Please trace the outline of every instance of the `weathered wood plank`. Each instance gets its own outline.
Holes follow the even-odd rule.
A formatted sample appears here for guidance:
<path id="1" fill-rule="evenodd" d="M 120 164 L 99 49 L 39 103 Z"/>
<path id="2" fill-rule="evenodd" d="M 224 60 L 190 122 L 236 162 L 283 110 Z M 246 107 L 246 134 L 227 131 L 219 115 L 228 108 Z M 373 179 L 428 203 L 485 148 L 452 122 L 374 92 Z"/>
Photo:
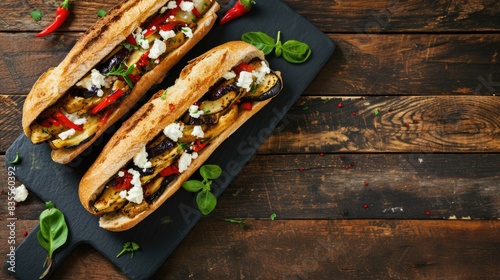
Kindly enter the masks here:
<path id="1" fill-rule="evenodd" d="M 497 94 L 500 90 L 500 70 L 498 57 L 500 42 L 500 34 L 451 34 L 439 35 L 417 34 L 374 35 L 360 34 L 331 34 L 331 39 L 337 46 L 336 51 L 304 94 L 328 96 L 337 95 L 441 95 L 445 94 L 490 95 Z M 63 58 L 79 37 L 81 33 L 63 33 L 48 37 L 35 39 L 28 33 L 0 33 L 0 93 L 5 94 L 27 94 L 38 77 L 50 67 L 56 66 Z M 24 46 L 23 53 L 19 52 L 19 45 Z"/>
<path id="2" fill-rule="evenodd" d="M 367 96 L 342 98 L 314 97 L 300 98 L 294 105 L 268 139 L 260 146 L 259 153 L 350 152 L 495 152 L 500 151 L 500 99 L 495 96 L 403 96 L 396 97 L 384 96 Z"/>
<path id="3" fill-rule="evenodd" d="M 346 279 L 494 279 L 497 273 L 500 225 L 499 221 L 452 221 L 350 220 L 274 220 L 248 220 L 245 230 L 229 222 L 203 220 L 197 224 L 191 232 L 159 270 L 153 279 L 329 279 L 333 277 Z M 126 279 L 124 275 L 96 251 L 84 244 L 75 249 L 64 263 L 55 273 L 53 279 Z M 37 221 L 26 221 L 18 224 L 21 232 L 24 226 L 35 225 Z M 9 253 L 3 241 L 0 245 L 3 255 Z M 1 270 L 0 275 L 1 279 L 14 279 Z M 0 232 L 5 237 L 8 233 L 6 227 L 1 227 Z M 140 257 L 140 250 L 134 257 Z"/>
<path id="4" fill-rule="evenodd" d="M 496 152 L 500 151 L 500 99 L 493 96 L 415 96 L 409 97 L 399 96 L 333 97 L 322 97 L 304 96 L 298 100 L 266 141 L 259 147 L 258 153 L 264 154 L 275 153 L 284 153 L 373 152 Z M 20 120 L 24 97 L 13 95 L 0 95 L 0 129 L 5 132 L 0 141 L 0 151 L 5 151 L 22 132 Z M 342 108 L 338 108 L 338 103 L 342 103 Z"/>
<path id="5" fill-rule="evenodd" d="M 309 5 L 303 5 L 302 0 L 285 0 L 284 3 L 325 32 L 342 33 L 389 33 L 412 32 L 461 32 L 465 29 L 473 31 L 487 32 L 500 30 L 500 23 L 497 18 L 500 11 L 500 6 L 496 0 L 485 0 L 470 2 L 464 2 L 447 0 L 433 1 L 414 1 L 384 0 L 368 1 L 364 0 L 348 1 L 336 1 L 322 0 L 308 1 Z M 17 2 L 10 0 L 0 2 L 0 9 L 13 11 L 4 15 L 3 20 L 0 24 L 0 31 L 37 31 L 49 24 L 60 1 L 53 0 Z M 108 10 L 119 2 L 119 0 L 99 1 L 72 1 L 72 14 L 66 23 L 61 27 L 61 31 L 83 31 L 97 20 L 96 12 L 100 9 Z M 36 8 L 46 13 L 41 21 L 35 22 L 30 16 L 30 12 Z M 218 2 L 224 5 L 230 1 L 220 0 Z M 258 13 L 258 3 L 253 11 Z"/>
<path id="6" fill-rule="evenodd" d="M 477 219 L 500 219 L 500 173 L 498 172 L 499 154 L 436 154 L 419 152 L 408 154 L 320 154 L 298 155 L 256 155 L 241 171 L 222 194 L 216 209 L 208 218 L 212 219 L 233 218 L 267 218 L 273 213 L 284 219 L 350 219 L 367 218 L 442 219 L 464 218 Z M 16 213 L 24 219 L 36 219 L 45 206 L 38 198 L 31 194 L 26 202 L 20 203 Z M 8 179 L 7 170 L 3 167 L 0 172 L 0 181 L 6 194 Z M 6 196 L 1 196 L 0 212 L 6 212 Z M 215 181 L 213 189 L 219 192 L 216 187 L 227 178 L 223 176 L 220 180 Z M 2 168 L 4 158 L 0 156 Z M 223 165 L 223 170 L 230 170 Z"/>

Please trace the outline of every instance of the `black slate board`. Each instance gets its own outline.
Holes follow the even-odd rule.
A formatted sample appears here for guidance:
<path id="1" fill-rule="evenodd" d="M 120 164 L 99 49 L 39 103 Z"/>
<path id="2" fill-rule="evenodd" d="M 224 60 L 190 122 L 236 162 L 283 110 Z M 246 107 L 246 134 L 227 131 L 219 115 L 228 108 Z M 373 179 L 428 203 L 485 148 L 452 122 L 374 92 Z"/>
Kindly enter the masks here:
<path id="1" fill-rule="evenodd" d="M 15 166 L 16 177 L 30 190 L 30 195 L 35 195 L 44 201 L 52 201 L 65 214 L 70 233 L 68 242 L 54 254 L 54 262 L 51 272 L 54 272 L 76 245 L 83 243 L 89 244 L 124 272 L 130 279 L 146 279 L 152 276 L 159 267 L 163 263 L 201 217 L 192 194 L 181 189 L 154 213 L 133 229 L 120 233 L 109 232 L 98 227 L 98 218 L 91 215 L 81 206 L 77 193 L 79 180 L 99 152 L 103 145 L 118 125 L 116 125 L 83 154 L 67 165 L 62 165 L 51 162 L 49 145 L 32 145 L 26 137 L 22 135 L 8 148 L 6 159 L 14 158 L 16 152 L 20 152 L 22 159 L 21 164 Z M 251 31 L 262 31 L 274 38 L 280 30 L 282 42 L 291 39 L 299 40 L 307 43 L 312 48 L 312 54 L 308 61 L 302 64 L 292 64 L 271 54 L 267 56 L 272 69 L 279 69 L 282 73 L 285 86 L 282 92 L 269 105 L 250 120 L 218 148 L 206 163 L 217 164 L 223 168 L 223 176 L 212 185 L 215 196 L 219 196 L 255 152 L 259 144 L 263 142 L 310 83 L 333 53 L 334 45 L 330 39 L 314 26 L 278 0 L 259 1 L 249 14 L 223 26 L 216 25 L 211 31 L 170 73 L 162 84 L 149 92 L 152 93 L 171 84 L 187 61 L 222 43 L 232 40 L 239 40 L 243 33 Z M 16 263 L 14 276 L 20 279 L 35 279 L 44 272 L 43 264 L 47 253 L 38 243 L 36 236 L 38 225 L 16 249 Z M 116 259 L 116 255 L 126 241 L 133 241 L 140 244 L 141 249 L 132 259 L 127 256 Z M 11 267 L 7 261 L 6 268 Z"/>

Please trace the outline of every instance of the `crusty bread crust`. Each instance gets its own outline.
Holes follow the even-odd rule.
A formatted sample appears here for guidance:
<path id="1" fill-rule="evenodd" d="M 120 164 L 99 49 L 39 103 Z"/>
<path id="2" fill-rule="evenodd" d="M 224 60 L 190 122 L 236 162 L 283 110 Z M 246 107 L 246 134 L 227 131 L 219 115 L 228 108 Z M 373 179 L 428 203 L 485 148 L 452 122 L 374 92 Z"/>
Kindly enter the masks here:
<path id="1" fill-rule="evenodd" d="M 24 132 L 29 138 L 31 134 L 30 126 L 44 110 L 57 102 L 67 91 L 103 59 L 144 21 L 162 7 L 168 0 L 126 0 L 112 9 L 83 35 L 60 64 L 41 75 L 33 87 L 24 104 L 22 124 Z M 149 89 L 152 85 L 161 81 L 169 70 L 195 45 L 210 31 L 217 18 L 216 13 L 220 7 L 215 1 L 212 6 L 198 22 L 198 26 L 191 38 L 173 52 L 168 54 L 155 68 L 147 73 L 135 84 L 133 89 L 122 101 L 119 107 L 112 113 L 104 126 L 100 127 L 93 137 L 87 141 L 74 148 L 53 150 L 51 156 L 55 162 L 66 164 L 72 160 L 91 145 L 111 126 L 130 110 L 136 103 Z"/>
<path id="2" fill-rule="evenodd" d="M 96 214 L 91 205 L 102 191 L 109 179 L 115 175 L 122 168 L 152 139 L 162 131 L 164 127 L 178 119 L 190 106 L 198 100 L 226 73 L 239 63 L 243 61 L 247 62 L 254 58 L 265 59 L 264 54 L 252 45 L 239 41 L 232 41 L 214 48 L 190 62 L 183 70 L 173 86 L 169 87 L 166 94 L 162 91 L 157 92 L 154 97 L 124 123 L 108 142 L 99 156 L 82 178 L 79 188 L 79 194 L 82 204 L 89 212 Z M 191 176 L 220 144 L 250 117 L 266 105 L 269 100 L 258 102 L 251 111 L 242 111 L 235 122 L 209 145 L 200 152 L 198 158 L 174 181 L 149 208 L 132 219 L 119 215 L 103 215 L 100 220 L 100 226 L 110 231 L 121 231 L 131 228 L 150 214 L 181 187 L 182 182 Z"/>

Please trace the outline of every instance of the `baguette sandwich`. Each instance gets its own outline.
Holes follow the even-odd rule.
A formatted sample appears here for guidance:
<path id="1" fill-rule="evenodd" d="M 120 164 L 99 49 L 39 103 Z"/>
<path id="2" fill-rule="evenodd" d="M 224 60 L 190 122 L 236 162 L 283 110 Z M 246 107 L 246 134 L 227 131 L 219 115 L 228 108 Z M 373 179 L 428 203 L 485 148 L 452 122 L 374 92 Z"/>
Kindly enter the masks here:
<path id="1" fill-rule="evenodd" d="M 55 162 L 66 164 L 83 152 L 111 126 L 128 112 L 153 85 L 162 81 L 168 71 L 197 43 L 209 32 L 216 20 L 216 11 L 220 8 L 215 0 L 125 0 L 112 9 L 84 33 L 60 64 L 41 75 L 32 88 L 24 104 L 22 123 L 24 132 L 33 144 L 48 142 L 52 148 L 51 157 Z"/>
<path id="2" fill-rule="evenodd" d="M 79 187 L 79 196 L 82 204 L 91 213 L 99 216 L 99 227 L 112 231 L 123 231 L 135 226 L 162 205 L 205 161 L 219 145 L 252 116 L 260 110 L 281 91 L 283 85 L 280 72 L 271 70 L 262 52 L 250 44 L 240 41 L 232 41 L 216 47 L 189 62 L 173 85 L 165 90 L 160 90 L 118 129 L 93 164 L 82 177 Z"/>

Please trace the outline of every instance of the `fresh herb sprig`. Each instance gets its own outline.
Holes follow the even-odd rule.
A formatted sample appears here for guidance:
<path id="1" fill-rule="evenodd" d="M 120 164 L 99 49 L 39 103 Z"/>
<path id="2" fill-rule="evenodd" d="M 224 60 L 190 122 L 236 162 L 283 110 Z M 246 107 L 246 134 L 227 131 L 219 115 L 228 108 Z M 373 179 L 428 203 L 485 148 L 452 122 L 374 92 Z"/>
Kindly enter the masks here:
<path id="1" fill-rule="evenodd" d="M 34 10 L 30 13 L 30 14 L 33 19 L 38 22 L 39 21 L 43 18 L 44 14 L 42 11 L 36 9 Z"/>
<path id="2" fill-rule="evenodd" d="M 131 254 L 130 258 L 133 258 L 134 254 L 134 250 L 135 251 L 139 250 L 140 246 L 137 243 L 133 242 L 125 242 L 122 250 L 117 254 L 116 258 L 118 258 L 124 254 L 128 252 L 132 253 Z"/>
<path id="3" fill-rule="evenodd" d="M 183 183 L 182 185 L 184 189 L 190 192 L 198 192 L 196 199 L 197 204 L 199 209 L 203 215 L 207 215 L 215 209 L 217 202 L 215 195 L 210 192 L 212 180 L 217 179 L 222 174 L 222 170 L 219 166 L 215 165 L 203 165 L 200 169 L 200 173 L 203 178 L 203 181 L 195 180 L 189 180 Z"/>
<path id="4" fill-rule="evenodd" d="M 104 74 L 106 76 L 111 76 L 109 75 L 117 76 L 121 76 L 129 86 L 131 88 L 133 88 L 134 87 L 133 83 L 129 77 L 127 76 L 130 75 L 135 68 L 135 65 L 133 65 L 129 66 L 125 71 L 125 63 L 121 63 L 117 68 L 113 67 L 109 72 Z"/>
<path id="5" fill-rule="evenodd" d="M 21 160 L 20 153 L 18 152 L 15 153 L 15 158 L 11 161 L 8 162 L 13 165 L 19 164 Z"/>
<path id="6" fill-rule="evenodd" d="M 246 220 L 236 219 L 225 219 L 226 222 L 229 222 L 237 224 L 241 227 L 239 228 L 245 229 L 247 220 L 245 219 Z"/>
<path id="7" fill-rule="evenodd" d="M 274 48 L 276 57 L 284 56 L 283 57 L 285 60 L 291 63 L 296 63 L 296 64 L 305 62 L 310 56 L 312 52 L 310 48 L 306 43 L 296 40 L 289 40 L 284 43 L 281 42 L 281 31 L 278 31 L 276 41 L 271 37 L 267 34 L 263 32 L 248 32 L 243 34 L 241 38 L 242 40 L 255 46 L 262 51 L 267 55 L 271 53 Z"/>
<path id="8" fill-rule="evenodd" d="M 37 238 L 41 246 L 48 251 L 48 254 L 44 264 L 47 267 L 45 271 L 40 277 L 40 279 L 44 278 L 48 273 L 51 267 L 53 258 L 52 257 L 55 250 L 64 245 L 67 240 L 68 234 L 68 229 L 63 213 L 59 209 L 55 208 L 54 204 L 50 201 L 45 203 L 47 208 L 40 215 L 40 225 L 39 230 L 37 234 Z"/>

